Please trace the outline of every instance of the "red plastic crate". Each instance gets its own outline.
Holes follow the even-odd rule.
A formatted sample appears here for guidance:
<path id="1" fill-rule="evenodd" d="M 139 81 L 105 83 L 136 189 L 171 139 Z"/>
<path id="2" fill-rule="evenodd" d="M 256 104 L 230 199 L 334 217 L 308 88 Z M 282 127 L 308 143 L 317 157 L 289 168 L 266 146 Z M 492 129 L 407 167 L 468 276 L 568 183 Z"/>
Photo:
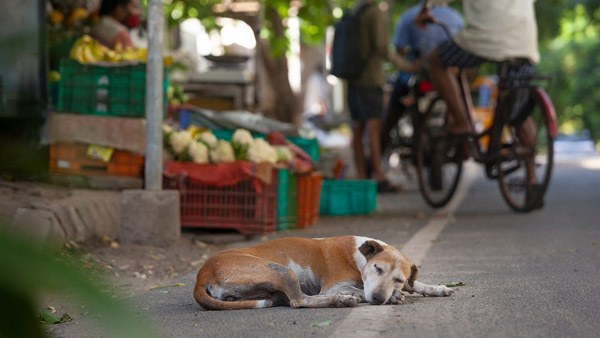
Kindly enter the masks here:
<path id="1" fill-rule="evenodd" d="M 317 172 L 313 172 L 312 174 L 300 176 L 297 177 L 297 193 L 298 197 L 297 218 L 297 228 L 302 229 L 306 228 L 317 220 L 319 215 L 320 197 L 323 178 L 321 173 Z"/>
<path id="2" fill-rule="evenodd" d="M 271 184 L 266 184 L 255 178 L 248 179 L 234 185 L 220 187 L 195 182 L 184 176 L 177 178 L 164 177 L 164 189 L 177 189 L 180 193 L 181 223 L 182 227 L 191 227 L 221 229 L 233 229 L 243 234 L 248 235 L 266 234 L 275 231 L 276 224 L 277 173 L 274 169 Z"/>

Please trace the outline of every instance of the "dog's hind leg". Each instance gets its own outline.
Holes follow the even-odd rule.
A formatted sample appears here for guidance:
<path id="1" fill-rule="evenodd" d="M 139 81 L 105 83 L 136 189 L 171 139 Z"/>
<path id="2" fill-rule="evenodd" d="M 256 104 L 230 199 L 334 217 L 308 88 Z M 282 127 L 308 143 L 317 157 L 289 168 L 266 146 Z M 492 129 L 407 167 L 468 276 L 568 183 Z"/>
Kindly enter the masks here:
<path id="1" fill-rule="evenodd" d="M 359 303 L 356 297 L 344 295 L 320 296 L 308 296 L 301 291 L 299 279 L 293 270 L 286 266 L 268 261 L 257 257 L 244 254 L 233 253 L 213 259 L 209 259 L 199 272 L 194 291 L 194 295 L 198 303 L 205 309 L 218 310 L 261 308 L 282 305 L 289 305 L 295 308 L 302 307 L 332 307 L 355 306 Z"/>

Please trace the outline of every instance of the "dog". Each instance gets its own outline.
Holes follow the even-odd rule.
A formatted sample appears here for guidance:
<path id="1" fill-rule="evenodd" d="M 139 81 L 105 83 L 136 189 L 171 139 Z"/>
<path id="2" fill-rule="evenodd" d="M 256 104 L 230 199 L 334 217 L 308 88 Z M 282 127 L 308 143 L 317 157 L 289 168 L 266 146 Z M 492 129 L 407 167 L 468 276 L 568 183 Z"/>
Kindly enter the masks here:
<path id="1" fill-rule="evenodd" d="M 398 304 L 405 299 L 402 291 L 421 294 L 425 296 L 450 296 L 455 290 L 442 285 L 437 286 L 424 284 L 417 281 L 418 269 L 400 251 L 381 241 L 366 237 L 352 236 L 308 239 L 292 237 L 272 240 L 250 248 L 225 250 L 209 258 L 199 271 L 194 289 L 194 297 L 200 306 L 207 310 L 227 310 L 264 308 L 278 306 L 291 306 L 292 308 L 351 307 L 357 306 L 361 302 L 367 302 L 374 305 L 387 304 Z"/>

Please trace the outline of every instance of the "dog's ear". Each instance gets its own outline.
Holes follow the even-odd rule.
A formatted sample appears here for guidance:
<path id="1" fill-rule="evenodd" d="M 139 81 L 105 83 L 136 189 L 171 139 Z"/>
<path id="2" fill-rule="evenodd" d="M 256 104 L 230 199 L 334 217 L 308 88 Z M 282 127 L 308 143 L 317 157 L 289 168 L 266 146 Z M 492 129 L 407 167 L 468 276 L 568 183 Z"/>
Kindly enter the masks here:
<path id="1" fill-rule="evenodd" d="M 407 282 L 410 287 L 414 287 L 414 281 L 417 279 L 418 275 L 418 270 L 417 266 L 413 264 L 412 266 L 411 264 L 411 272 Z"/>
<path id="2" fill-rule="evenodd" d="M 377 242 L 373 240 L 369 240 L 365 242 L 359 247 L 359 251 L 365 256 L 367 260 L 371 259 L 373 256 L 382 251 L 383 251 L 383 247 Z"/>

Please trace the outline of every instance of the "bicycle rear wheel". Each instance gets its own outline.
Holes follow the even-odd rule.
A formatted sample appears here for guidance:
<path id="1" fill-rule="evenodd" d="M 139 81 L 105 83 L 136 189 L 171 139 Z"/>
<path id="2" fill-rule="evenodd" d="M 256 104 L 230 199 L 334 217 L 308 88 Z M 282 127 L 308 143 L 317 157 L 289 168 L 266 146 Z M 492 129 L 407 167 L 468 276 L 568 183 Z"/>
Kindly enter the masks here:
<path id="1" fill-rule="evenodd" d="M 432 207 L 437 208 L 445 206 L 450 200 L 454 194 L 458 185 L 462 171 L 463 153 L 463 142 L 456 139 L 445 137 L 436 137 L 437 134 L 445 128 L 446 122 L 446 109 L 429 109 L 419 126 L 416 136 L 416 148 L 415 153 L 418 178 L 420 190 L 426 202 Z M 438 102 L 443 104 L 443 100 Z"/>
<path id="2" fill-rule="evenodd" d="M 526 212 L 543 207 L 545 193 L 548 187 L 552 174 L 554 150 L 553 145 L 556 134 L 556 125 L 554 109 L 546 93 L 541 88 L 533 87 L 531 94 L 531 100 L 527 107 L 529 112 L 526 119 L 518 123 L 506 124 L 503 132 L 502 149 L 497 163 L 499 184 L 502 195 L 507 204 L 516 212 Z"/>

